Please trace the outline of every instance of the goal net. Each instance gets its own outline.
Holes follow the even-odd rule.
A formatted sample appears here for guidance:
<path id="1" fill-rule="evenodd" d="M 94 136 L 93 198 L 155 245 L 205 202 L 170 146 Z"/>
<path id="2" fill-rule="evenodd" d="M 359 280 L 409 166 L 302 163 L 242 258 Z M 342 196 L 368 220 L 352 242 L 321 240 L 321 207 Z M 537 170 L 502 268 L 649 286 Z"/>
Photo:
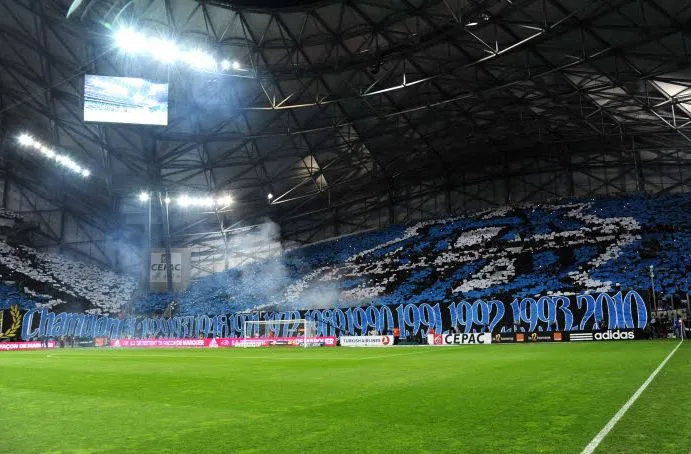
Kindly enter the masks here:
<path id="1" fill-rule="evenodd" d="M 302 319 L 294 320 L 248 321 L 244 321 L 242 347 L 278 346 L 282 345 L 289 346 L 299 346 L 303 347 L 318 346 L 320 343 L 316 336 L 316 323 L 314 320 Z"/>

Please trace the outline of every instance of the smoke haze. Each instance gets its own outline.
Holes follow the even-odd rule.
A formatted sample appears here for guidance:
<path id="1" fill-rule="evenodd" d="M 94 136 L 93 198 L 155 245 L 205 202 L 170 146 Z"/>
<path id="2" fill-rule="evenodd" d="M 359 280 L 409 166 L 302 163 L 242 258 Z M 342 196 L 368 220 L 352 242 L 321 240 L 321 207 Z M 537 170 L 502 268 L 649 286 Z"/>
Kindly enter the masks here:
<path id="1" fill-rule="evenodd" d="M 310 272 L 309 267 L 297 264 L 284 256 L 280 240 L 280 227 L 275 223 L 266 219 L 262 224 L 247 233 L 236 235 L 229 239 L 229 251 L 240 251 L 257 256 L 257 261 L 247 265 L 239 267 L 240 275 L 240 287 L 247 289 L 255 289 L 259 297 L 278 310 L 319 309 L 337 307 L 340 295 L 340 282 L 334 281 L 319 283 L 314 283 L 301 291 L 298 298 L 289 302 L 285 295 L 286 288 L 298 277 L 294 269 L 298 268 L 301 275 Z"/>

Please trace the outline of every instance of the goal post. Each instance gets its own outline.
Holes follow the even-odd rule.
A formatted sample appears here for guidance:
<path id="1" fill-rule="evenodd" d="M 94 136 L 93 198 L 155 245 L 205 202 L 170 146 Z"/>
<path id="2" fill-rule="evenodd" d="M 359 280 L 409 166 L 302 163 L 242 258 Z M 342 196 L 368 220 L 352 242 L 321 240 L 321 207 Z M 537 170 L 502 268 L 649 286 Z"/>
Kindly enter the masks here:
<path id="1" fill-rule="evenodd" d="M 308 347 L 319 344 L 307 341 L 317 336 L 316 323 L 314 320 L 306 319 L 294 319 L 290 320 L 275 320 L 261 321 L 246 320 L 243 325 L 242 341 L 242 347 L 272 345 L 295 345 L 296 342 L 303 347 Z"/>

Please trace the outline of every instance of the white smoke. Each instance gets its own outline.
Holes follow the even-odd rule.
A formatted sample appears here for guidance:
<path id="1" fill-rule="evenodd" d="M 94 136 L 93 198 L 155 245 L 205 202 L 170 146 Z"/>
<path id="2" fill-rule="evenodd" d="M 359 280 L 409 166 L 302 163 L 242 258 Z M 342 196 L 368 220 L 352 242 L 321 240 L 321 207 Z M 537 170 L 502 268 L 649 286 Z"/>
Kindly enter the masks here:
<path id="1" fill-rule="evenodd" d="M 275 223 L 267 219 L 266 221 L 243 232 L 233 235 L 228 238 L 228 246 L 229 256 L 227 257 L 230 267 L 240 267 L 245 264 L 273 257 L 277 257 L 281 255 L 283 250 L 280 240 L 280 227 Z"/>
<path id="2" fill-rule="evenodd" d="M 330 282 L 329 286 L 322 286 L 315 288 L 307 288 L 300 296 L 297 302 L 292 304 L 296 305 L 296 309 L 325 309 L 339 307 L 340 293 L 339 283 Z"/>
<path id="3" fill-rule="evenodd" d="M 302 289 L 297 299 L 287 298 L 286 291 L 291 283 L 291 273 L 280 240 L 280 226 L 270 220 L 266 221 L 251 230 L 231 237 L 228 244 L 231 266 L 236 262 L 241 273 L 239 285 L 243 288 L 256 289 L 260 297 L 277 310 L 320 309 L 337 307 L 340 296 L 340 282 L 336 280 L 323 285 L 319 284 Z M 299 266 L 299 274 L 305 274 L 311 271 L 303 266 Z"/>
<path id="4" fill-rule="evenodd" d="M 107 233 L 106 239 L 106 251 L 109 257 L 113 269 L 118 272 L 138 277 L 141 272 L 143 266 L 142 261 L 147 257 L 142 255 L 141 247 L 136 245 L 136 240 L 134 234 L 124 230 Z"/>

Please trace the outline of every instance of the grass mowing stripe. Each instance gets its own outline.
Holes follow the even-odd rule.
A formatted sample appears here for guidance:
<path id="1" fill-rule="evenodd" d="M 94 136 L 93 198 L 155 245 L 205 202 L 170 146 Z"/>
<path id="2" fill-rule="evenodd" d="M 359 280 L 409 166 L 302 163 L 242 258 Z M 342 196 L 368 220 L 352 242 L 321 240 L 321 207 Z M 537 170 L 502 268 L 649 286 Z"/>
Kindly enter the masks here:
<path id="1" fill-rule="evenodd" d="M 682 344 L 683 340 L 677 344 L 677 345 L 651 374 L 632 396 L 608 422 L 603 428 L 591 441 L 583 450 L 581 454 L 592 454 L 594 451 L 613 428 L 635 402 L 646 389 Z"/>

